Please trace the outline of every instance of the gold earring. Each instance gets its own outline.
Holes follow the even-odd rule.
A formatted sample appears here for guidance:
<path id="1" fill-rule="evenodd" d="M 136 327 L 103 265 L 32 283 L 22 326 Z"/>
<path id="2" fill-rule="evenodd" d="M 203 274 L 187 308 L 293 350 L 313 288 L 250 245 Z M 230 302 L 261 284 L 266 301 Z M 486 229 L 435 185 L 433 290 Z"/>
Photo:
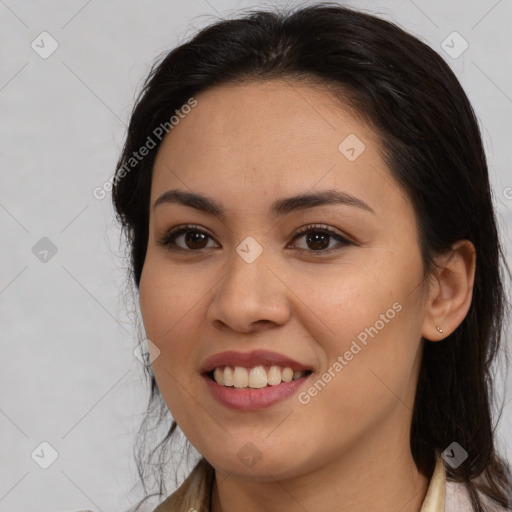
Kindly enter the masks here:
<path id="1" fill-rule="evenodd" d="M 437 329 L 439 333 L 443 333 L 443 331 L 440 326 L 437 326 Z"/>

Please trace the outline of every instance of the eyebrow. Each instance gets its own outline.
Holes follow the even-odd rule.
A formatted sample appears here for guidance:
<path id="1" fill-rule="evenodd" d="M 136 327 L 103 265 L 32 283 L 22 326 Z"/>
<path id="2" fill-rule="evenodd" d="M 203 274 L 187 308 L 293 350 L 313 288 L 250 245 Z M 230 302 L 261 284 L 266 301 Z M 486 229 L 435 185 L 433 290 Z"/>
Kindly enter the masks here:
<path id="1" fill-rule="evenodd" d="M 270 210 L 273 216 L 277 217 L 285 215 L 293 211 L 306 209 L 323 205 L 340 204 L 357 207 L 361 209 L 375 214 L 375 211 L 366 203 L 362 200 L 346 192 L 331 189 L 312 193 L 306 193 L 286 198 L 279 199 L 272 204 Z M 186 206 L 214 215 L 224 220 L 225 216 L 225 211 L 222 204 L 211 198 L 197 193 L 181 191 L 177 189 L 173 189 L 165 192 L 154 201 L 153 210 L 162 204 L 171 203 L 180 204 Z"/>

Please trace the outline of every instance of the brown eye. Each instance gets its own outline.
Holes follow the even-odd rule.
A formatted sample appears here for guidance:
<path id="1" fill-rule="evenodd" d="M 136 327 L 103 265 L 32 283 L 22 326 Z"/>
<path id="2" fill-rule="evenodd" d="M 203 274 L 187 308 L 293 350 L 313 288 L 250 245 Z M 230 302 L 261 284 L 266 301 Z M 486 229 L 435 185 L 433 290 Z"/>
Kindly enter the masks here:
<path id="1" fill-rule="evenodd" d="M 159 244 L 167 247 L 171 250 L 198 251 L 207 248 L 207 242 L 210 237 L 206 232 L 199 229 L 195 226 L 186 226 L 167 233 L 163 239 L 158 242 Z M 176 243 L 177 240 L 183 238 L 183 242 L 180 244 Z"/>
<path id="2" fill-rule="evenodd" d="M 205 233 L 192 231 L 187 231 L 185 235 L 184 241 L 188 248 L 197 249 L 201 249 L 205 247 L 205 243 L 207 236 Z"/>
<path id="3" fill-rule="evenodd" d="M 329 246 L 332 239 L 339 241 L 336 245 L 346 246 L 354 244 L 343 236 L 335 232 L 326 226 L 312 225 L 314 226 L 308 226 L 294 237 L 293 241 L 297 240 L 298 238 L 305 237 L 306 247 L 300 248 L 304 250 L 309 250 L 312 252 L 331 252 L 331 250 L 326 250 Z"/>

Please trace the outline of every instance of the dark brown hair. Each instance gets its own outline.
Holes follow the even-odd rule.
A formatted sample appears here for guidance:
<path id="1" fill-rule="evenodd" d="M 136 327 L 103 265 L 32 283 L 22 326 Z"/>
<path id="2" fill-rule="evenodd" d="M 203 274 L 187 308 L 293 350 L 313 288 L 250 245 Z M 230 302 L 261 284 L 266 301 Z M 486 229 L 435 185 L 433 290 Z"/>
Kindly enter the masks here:
<path id="1" fill-rule="evenodd" d="M 503 285 L 506 265 L 499 239 L 490 186 L 487 165 L 478 124 L 468 98 L 451 69 L 435 51 L 391 22 L 328 2 L 324 2 L 286 11 L 251 11 L 236 19 L 218 20 L 155 62 L 132 112 L 124 148 L 118 161 L 112 197 L 130 249 L 130 276 L 138 291 L 148 241 L 149 205 L 153 163 L 158 147 L 126 173 L 126 164 L 158 126 L 164 123 L 192 97 L 213 85 L 272 79 L 313 80 L 337 89 L 342 100 L 347 101 L 381 136 L 383 157 L 397 181 L 409 195 L 417 215 L 425 276 L 434 272 L 433 256 L 446 251 L 458 240 L 469 239 L 476 247 L 476 272 L 471 308 L 459 327 L 441 343 L 425 343 L 415 402 L 410 439 L 412 453 L 418 469 L 428 476 L 433 473 L 435 451 L 442 451 L 455 441 L 467 451 L 468 459 L 456 469 L 447 466 L 448 479 L 466 482 L 476 511 L 488 510 L 476 490 L 502 506 L 512 506 L 510 466 L 496 452 L 491 408 L 494 404 L 493 369 L 500 347 L 507 303 Z M 150 460 L 159 457 L 156 465 L 146 465 L 139 452 L 138 467 L 143 482 L 147 473 L 158 481 L 160 497 L 166 491 L 162 476 L 169 444 L 177 423 L 165 424 L 168 412 L 149 365 L 147 369 L 151 387 L 148 415 L 139 432 L 143 434 L 152 420 L 156 426 L 166 425 L 165 436 L 149 455 Z M 160 411 L 155 418 L 150 411 Z"/>

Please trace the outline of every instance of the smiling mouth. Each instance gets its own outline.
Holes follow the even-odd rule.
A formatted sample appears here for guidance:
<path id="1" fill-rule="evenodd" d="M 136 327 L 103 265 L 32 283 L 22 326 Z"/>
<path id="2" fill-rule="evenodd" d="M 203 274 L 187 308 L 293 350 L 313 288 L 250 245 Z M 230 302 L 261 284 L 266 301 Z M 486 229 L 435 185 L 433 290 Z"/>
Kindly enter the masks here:
<path id="1" fill-rule="evenodd" d="M 287 383 L 310 375 L 313 372 L 309 370 L 297 370 L 293 371 L 291 367 L 284 367 L 276 365 L 270 366 L 257 366 L 249 368 L 238 366 L 220 366 L 205 374 L 212 380 L 221 386 L 242 389 L 258 389 L 275 386 L 283 383 Z"/>

